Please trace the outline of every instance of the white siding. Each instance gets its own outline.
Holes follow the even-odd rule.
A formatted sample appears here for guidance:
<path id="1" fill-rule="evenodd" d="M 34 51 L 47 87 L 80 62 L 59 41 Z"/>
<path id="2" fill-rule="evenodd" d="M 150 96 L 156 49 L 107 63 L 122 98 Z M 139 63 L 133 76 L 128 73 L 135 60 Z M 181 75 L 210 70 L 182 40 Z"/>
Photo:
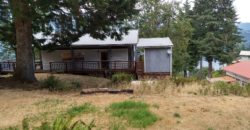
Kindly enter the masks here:
<path id="1" fill-rule="evenodd" d="M 244 61 L 250 60 L 250 56 L 241 56 L 241 60 Z"/>
<path id="2" fill-rule="evenodd" d="M 52 62 L 55 62 L 62 61 L 62 54 L 65 52 L 71 52 L 68 50 L 55 50 L 57 51 L 50 52 L 46 51 L 42 51 L 42 57 L 43 69 L 45 70 L 49 70 L 50 68 L 50 64 L 48 63 Z"/>
<path id="3" fill-rule="evenodd" d="M 111 49 L 110 51 L 107 49 L 84 49 L 74 50 L 74 53 L 82 53 L 80 54 L 84 55 L 84 60 L 87 61 L 100 61 L 101 59 L 101 52 L 105 51 L 109 52 L 109 60 L 112 61 L 128 61 L 128 50 L 127 48 L 125 49 Z M 43 69 L 45 70 L 49 70 L 50 68 L 50 62 L 58 62 L 62 61 L 62 56 L 65 52 L 69 53 L 72 51 L 68 50 L 57 50 L 52 52 L 42 51 L 42 55 Z"/>

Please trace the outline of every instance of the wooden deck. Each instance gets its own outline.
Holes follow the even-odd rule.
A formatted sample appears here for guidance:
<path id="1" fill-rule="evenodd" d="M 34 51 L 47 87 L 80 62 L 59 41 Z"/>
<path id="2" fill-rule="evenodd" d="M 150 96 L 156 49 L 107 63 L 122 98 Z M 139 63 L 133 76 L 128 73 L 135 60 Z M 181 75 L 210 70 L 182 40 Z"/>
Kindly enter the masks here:
<path id="1" fill-rule="evenodd" d="M 144 70 L 144 62 L 126 61 L 69 61 L 65 62 L 50 62 L 50 66 L 49 70 L 43 70 L 41 62 L 36 62 L 35 64 L 36 72 L 41 72 L 60 73 L 77 74 L 102 76 L 106 77 L 118 72 L 122 72 L 134 74 L 137 78 L 156 77 L 163 77 L 170 76 L 170 73 L 145 73 Z M 9 73 L 13 73 L 16 67 L 16 63 L 14 62 L 0 62 L 0 73 L 4 74 Z"/>
<path id="2" fill-rule="evenodd" d="M 13 73 L 15 70 L 16 66 L 16 62 L 0 62 L 0 73 Z M 37 72 L 43 71 L 42 70 L 42 63 L 40 62 L 35 62 L 35 68 Z"/>
<path id="3" fill-rule="evenodd" d="M 63 73 L 84 73 L 101 72 L 129 72 L 134 73 L 136 69 L 136 62 L 132 61 L 79 61 L 75 62 L 69 61 L 71 62 L 51 62 L 50 65 L 50 72 Z"/>

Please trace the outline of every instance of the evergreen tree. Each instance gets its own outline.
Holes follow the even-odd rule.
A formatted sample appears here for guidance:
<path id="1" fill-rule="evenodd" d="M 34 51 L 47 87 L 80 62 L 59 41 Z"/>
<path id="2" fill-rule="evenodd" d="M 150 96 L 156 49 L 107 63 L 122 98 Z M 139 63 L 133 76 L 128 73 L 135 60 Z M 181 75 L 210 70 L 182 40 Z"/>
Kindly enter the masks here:
<path id="1" fill-rule="evenodd" d="M 239 44 L 241 39 L 236 26 L 236 13 L 233 6 L 233 0 L 196 0 L 194 4 L 193 15 L 194 20 L 193 21 L 193 26 L 195 29 L 193 38 L 193 42 L 195 43 L 193 47 L 197 49 L 201 54 L 207 60 L 209 64 L 209 77 L 212 77 L 212 69 L 213 71 L 212 63 L 215 59 L 223 63 L 229 63 L 233 60 Z"/>
<path id="2" fill-rule="evenodd" d="M 187 50 L 188 45 L 192 35 L 192 27 L 189 19 L 186 15 L 185 11 L 183 11 L 184 9 L 179 6 L 179 3 L 175 2 L 166 2 L 159 0 L 141 0 L 140 3 L 141 11 L 139 15 L 136 20 L 139 26 L 140 33 L 140 37 L 144 37 L 148 38 L 153 37 L 170 37 L 170 38 L 173 42 L 174 46 L 173 51 L 173 69 L 174 73 L 178 73 L 188 69 L 188 64 L 187 64 L 190 58 L 188 53 Z"/>
<path id="3" fill-rule="evenodd" d="M 50 37 L 49 44 L 51 46 L 63 45 L 68 46 L 73 42 L 78 40 L 79 37 L 87 33 L 96 38 L 103 39 L 107 36 L 117 39 L 121 39 L 121 35 L 127 32 L 129 28 L 124 23 L 126 19 L 130 18 L 137 13 L 135 6 L 137 2 L 136 0 L 52 0 L 0 0 L 0 41 L 6 42 L 12 45 L 16 48 L 16 58 L 17 66 L 15 72 L 15 77 L 19 80 L 32 82 L 36 80 L 34 73 L 34 63 L 32 49 L 32 45 L 41 46 L 40 43 L 45 41 L 45 37 Z M 43 36 L 40 38 L 35 37 L 34 35 L 39 33 Z"/>

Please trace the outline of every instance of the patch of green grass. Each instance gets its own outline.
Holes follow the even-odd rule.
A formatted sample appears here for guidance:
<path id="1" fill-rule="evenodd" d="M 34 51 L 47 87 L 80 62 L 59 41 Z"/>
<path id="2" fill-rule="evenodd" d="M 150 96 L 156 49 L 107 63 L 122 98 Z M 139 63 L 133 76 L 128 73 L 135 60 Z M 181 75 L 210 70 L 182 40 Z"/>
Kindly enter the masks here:
<path id="1" fill-rule="evenodd" d="M 181 118 L 181 115 L 178 113 L 174 113 L 174 117 L 177 118 Z"/>
<path id="2" fill-rule="evenodd" d="M 214 130 L 216 129 L 210 128 L 206 129 L 209 130 Z"/>
<path id="3" fill-rule="evenodd" d="M 149 110 L 149 105 L 146 104 L 142 102 L 127 101 L 123 101 L 125 102 L 115 103 L 111 104 L 109 108 L 110 112 L 111 112 L 112 116 L 118 117 L 126 120 L 130 126 L 137 128 L 145 128 L 155 123 L 158 119 L 156 115 Z"/>
<path id="4" fill-rule="evenodd" d="M 71 116 L 69 117 L 73 117 L 86 113 L 88 113 L 96 111 L 96 107 L 92 105 L 89 103 L 85 103 L 85 104 L 78 106 L 74 106 L 67 110 L 65 114 L 66 115 Z"/>
<path id="5" fill-rule="evenodd" d="M 109 130 L 126 130 L 126 126 L 124 122 L 115 120 L 116 121 L 113 121 L 110 123 Z"/>
<path id="6" fill-rule="evenodd" d="M 11 127 L 9 127 L 4 129 L 0 129 L 1 130 L 19 130 L 19 128 L 15 126 Z"/>

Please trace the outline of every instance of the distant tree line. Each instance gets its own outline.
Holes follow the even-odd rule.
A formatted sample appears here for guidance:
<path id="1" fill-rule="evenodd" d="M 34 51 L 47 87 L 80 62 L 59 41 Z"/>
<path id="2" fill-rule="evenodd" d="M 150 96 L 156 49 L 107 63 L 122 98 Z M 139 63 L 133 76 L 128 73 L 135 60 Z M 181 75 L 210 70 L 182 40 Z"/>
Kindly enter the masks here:
<path id="1" fill-rule="evenodd" d="M 204 57 L 209 64 L 208 71 L 208 77 L 212 76 L 213 67 L 212 63 L 216 60 L 223 64 L 227 64 L 232 62 L 235 59 L 239 52 L 242 40 L 238 29 L 236 25 L 237 17 L 235 9 L 233 5 L 233 0 L 195 0 L 193 8 L 188 0 L 182 5 L 177 2 L 167 2 L 160 0 L 139 0 L 139 6 L 141 9 L 139 15 L 135 17 L 135 21 L 134 27 L 140 29 L 140 37 L 170 37 L 174 44 L 173 53 L 173 66 L 175 74 L 182 73 L 186 76 L 188 71 L 193 71 L 197 66 L 199 61 Z"/>

